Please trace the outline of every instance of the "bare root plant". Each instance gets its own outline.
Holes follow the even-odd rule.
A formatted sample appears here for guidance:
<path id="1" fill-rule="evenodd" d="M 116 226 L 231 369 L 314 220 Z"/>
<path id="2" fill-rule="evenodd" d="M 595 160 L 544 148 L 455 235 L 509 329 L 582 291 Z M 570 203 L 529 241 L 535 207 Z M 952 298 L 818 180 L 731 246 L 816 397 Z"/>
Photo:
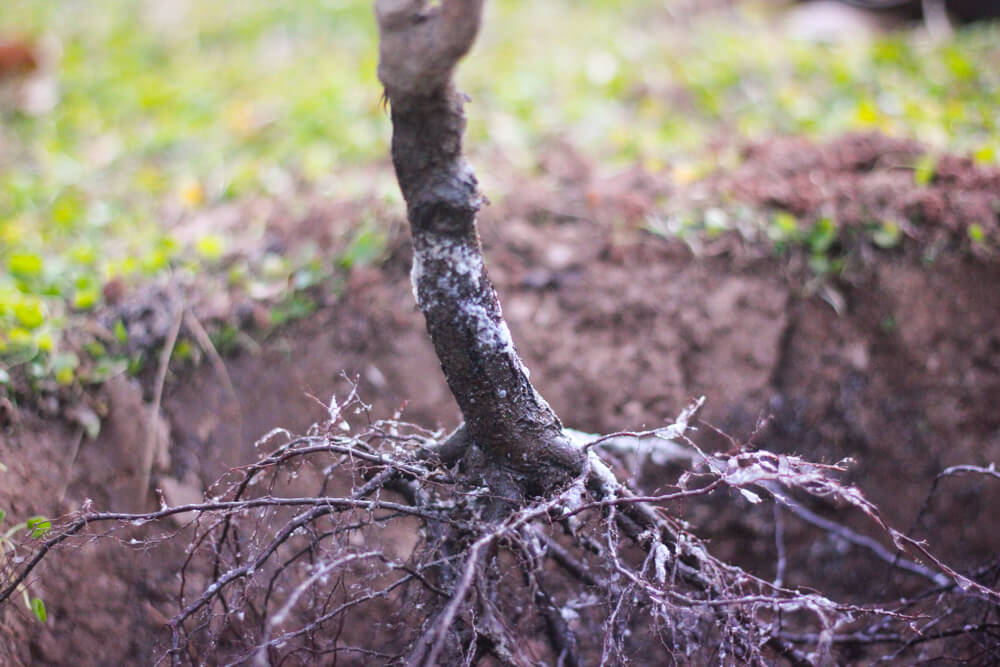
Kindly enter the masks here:
<path id="1" fill-rule="evenodd" d="M 858 659 L 891 661 L 921 659 L 946 646 L 951 658 L 983 663 L 1000 659 L 999 562 L 966 574 L 940 561 L 921 543 L 892 528 L 856 488 L 837 481 L 843 465 L 820 465 L 790 456 L 735 447 L 727 454 L 703 452 L 688 435 L 700 400 L 664 429 L 593 437 L 566 429 L 532 384 L 514 346 L 485 266 L 475 219 L 483 200 L 462 152 L 464 98 L 451 81 L 455 67 L 476 41 L 483 0 L 377 0 L 381 78 L 392 117 L 394 166 L 406 203 L 414 247 L 413 288 L 446 379 L 465 421 L 448 437 L 397 420 L 374 420 L 356 394 L 329 405 L 329 419 L 300 437 L 275 430 L 257 445 L 276 448 L 216 483 L 205 502 L 137 514 L 95 512 L 90 506 L 64 519 L 28 553 L 6 560 L 0 604 L 8 599 L 55 546 L 98 536 L 98 525 L 111 523 L 110 535 L 139 531 L 138 546 L 168 539 L 191 538 L 161 662 L 176 664 L 404 664 L 408 665 L 773 664 L 813 665 Z M 728 493 L 737 502 L 775 502 L 777 518 L 796 517 L 908 578 L 905 596 L 884 595 L 864 603 L 843 604 L 807 586 L 787 585 L 779 530 L 777 576 L 771 580 L 716 558 L 675 511 L 676 504 Z M 687 468 L 674 482 L 650 491 L 624 481 L 627 468 L 680 457 Z M 808 509 L 807 496 L 862 511 L 883 540 L 864 535 Z M 183 521 L 186 528 L 147 533 L 168 518 Z M 994 474 L 987 470 L 964 467 L 948 474 Z"/>
<path id="2" fill-rule="evenodd" d="M 177 537 L 177 529 L 148 534 L 170 517 L 182 517 L 190 540 L 162 664 L 283 664 L 480 664 L 486 657 L 505 665 L 774 663 L 811 664 L 842 661 L 847 656 L 894 662 L 950 647 L 952 656 L 983 664 L 1000 652 L 996 585 L 1000 562 L 965 576 L 937 561 L 921 545 L 890 529 L 857 490 L 835 480 L 840 468 L 762 451 L 707 455 L 687 436 L 697 403 L 672 425 L 650 432 L 578 438 L 592 468 L 556 493 L 533 499 L 502 517 L 489 518 L 495 500 L 490 486 L 441 460 L 441 435 L 395 420 L 372 421 L 367 407 L 353 394 L 342 403 L 330 402 L 330 420 L 297 437 L 277 429 L 257 443 L 261 448 L 280 438 L 285 442 L 216 483 L 207 502 L 135 514 L 101 513 L 86 507 L 61 521 L 6 578 L 0 601 L 7 600 L 54 546 L 104 536 L 146 532 L 130 540 L 137 549 Z M 820 593 L 764 579 L 719 559 L 666 508 L 681 499 L 700 499 L 730 489 L 749 502 L 774 501 L 822 530 L 851 542 L 878 563 L 887 559 L 918 587 L 915 595 L 866 604 L 840 604 Z M 817 518 L 792 497 L 804 495 L 838 500 L 869 515 L 900 550 L 892 552 L 836 522 Z M 642 462 L 664 456 L 675 459 L 685 450 L 691 468 L 654 494 L 642 493 L 617 481 L 626 457 Z M 929 561 L 931 568 L 903 556 L 905 549 Z M 351 433 L 343 431 L 348 420 L 367 424 Z M 103 534 L 96 530 L 103 522 L 114 526 Z M 960 473 L 990 472 L 966 467 Z"/>

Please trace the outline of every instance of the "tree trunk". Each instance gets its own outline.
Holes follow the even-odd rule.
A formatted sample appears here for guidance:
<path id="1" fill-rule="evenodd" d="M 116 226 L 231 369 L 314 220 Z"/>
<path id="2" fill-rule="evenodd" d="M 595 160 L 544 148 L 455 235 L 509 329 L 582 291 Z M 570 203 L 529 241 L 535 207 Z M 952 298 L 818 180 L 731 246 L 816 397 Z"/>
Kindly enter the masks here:
<path id="1" fill-rule="evenodd" d="M 481 20 L 483 0 L 444 0 L 436 4 L 421 0 L 376 0 L 376 11 L 380 33 L 379 75 L 390 107 L 393 127 L 392 156 L 398 181 L 406 202 L 414 249 L 412 280 L 415 297 L 423 314 L 446 380 L 463 414 L 464 424 L 450 440 L 450 451 L 506 497 L 544 493 L 583 473 L 586 460 L 585 454 L 568 440 L 556 415 L 528 380 L 529 374 L 516 352 L 495 291 L 486 270 L 475 218 L 483 202 L 475 176 L 462 155 L 462 138 L 465 128 L 464 95 L 455 89 L 452 77 L 456 64 L 473 45 Z"/>

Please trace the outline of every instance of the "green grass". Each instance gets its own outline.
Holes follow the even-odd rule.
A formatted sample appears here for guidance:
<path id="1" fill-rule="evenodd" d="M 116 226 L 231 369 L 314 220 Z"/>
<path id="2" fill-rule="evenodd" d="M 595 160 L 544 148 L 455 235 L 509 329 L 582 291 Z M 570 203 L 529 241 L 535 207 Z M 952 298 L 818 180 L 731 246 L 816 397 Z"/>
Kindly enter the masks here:
<path id="1" fill-rule="evenodd" d="M 182 244 L 161 221 L 251 194 L 267 193 L 290 179 L 316 182 L 334 175 L 338 165 L 367 161 L 384 152 L 389 128 L 379 108 L 370 10 L 365 3 L 193 3 L 179 25 L 157 20 L 142 8 L 158 4 L 111 0 L 92 3 L 15 1 L 0 13 L 0 34 L 56 35 L 63 50 L 57 69 L 62 98 L 54 111 L 36 118 L 4 111 L 1 142 L 13 148 L 0 154 L 0 351 L 19 363 L 60 348 L 61 331 L 102 303 L 101 286 L 111 279 L 139 282 L 179 268 L 200 271 L 226 252 L 227 239 L 210 233 Z"/>
<path id="2" fill-rule="evenodd" d="M 173 4 L 131 0 L 6 0 L 0 19 L 0 34 L 54 35 L 62 50 L 56 69 L 62 97 L 53 111 L 34 118 L 8 109 L 0 112 L 0 347 L 8 366 L 32 361 L 67 384 L 73 382 L 79 349 L 70 349 L 63 334 L 102 306 L 102 287 L 112 278 L 135 284 L 170 272 L 211 270 L 232 241 L 213 232 L 182 240 L 164 222 L 248 196 L 279 193 L 290 179 L 333 197 L 356 195 L 365 182 L 339 176 L 351 167 L 385 158 L 390 124 L 380 105 L 371 3 L 354 0 L 191 3 L 181 12 L 150 11 Z M 971 153 L 983 162 L 996 162 L 1000 153 L 1000 70 L 987 64 L 1000 61 L 1000 28 L 989 26 L 962 30 L 948 43 L 932 44 L 917 34 L 901 33 L 863 45 L 819 46 L 780 39 L 768 15 L 745 12 L 736 21 L 705 19 L 684 27 L 672 24 L 660 1 L 492 1 L 480 43 L 460 73 L 460 84 L 470 95 L 470 146 L 502 150 L 517 166 L 532 167 L 540 139 L 562 133 L 596 159 L 672 167 L 682 182 L 718 165 L 720 156 L 705 146 L 718 137 L 754 138 L 782 132 L 825 136 L 858 128 L 916 137 L 937 148 Z M 388 173 L 381 194 L 398 202 Z M 268 268 L 249 265 L 244 272 L 251 277 Z"/>
<path id="3" fill-rule="evenodd" d="M 983 162 L 996 162 L 1000 155 L 1000 70 L 990 65 L 1000 60 L 1000 26 L 975 27 L 958 32 L 952 41 L 933 45 L 921 33 L 900 33 L 862 44 L 819 45 L 788 39 L 776 32 L 777 17 L 749 11 L 733 22 L 705 17 L 691 25 L 676 26 L 655 2 L 581 3 L 566 20 L 566 5 L 557 3 L 503 3 L 474 57 L 459 73 L 477 104 L 471 123 L 475 141 L 508 144 L 531 155 L 540 135 L 561 131 L 602 159 L 659 163 L 668 158 L 697 166 L 707 142 L 726 136 L 757 138 L 777 133 L 828 136 L 851 130 L 877 129 L 891 134 L 913 136 L 937 148 L 972 153 Z"/>

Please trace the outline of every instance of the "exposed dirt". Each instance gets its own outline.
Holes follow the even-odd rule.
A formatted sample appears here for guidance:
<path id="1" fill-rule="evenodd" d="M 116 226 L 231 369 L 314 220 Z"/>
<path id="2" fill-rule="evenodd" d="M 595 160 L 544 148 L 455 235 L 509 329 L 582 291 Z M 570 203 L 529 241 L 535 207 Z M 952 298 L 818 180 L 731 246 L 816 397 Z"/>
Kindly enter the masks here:
<path id="1" fill-rule="evenodd" d="M 802 138 L 789 138 L 750 147 L 745 152 L 743 165 L 708 181 L 706 185 L 715 192 L 760 205 L 780 208 L 807 219 L 828 216 L 844 231 L 857 233 L 867 227 L 888 221 L 901 226 L 904 234 L 920 242 L 926 252 L 937 252 L 945 245 L 970 247 L 977 253 L 995 251 L 1000 241 L 997 194 L 1000 190 L 1000 169 L 975 168 L 971 159 L 947 155 L 929 158 L 926 185 L 917 186 L 914 167 L 925 150 L 918 144 L 877 134 L 848 135 L 819 149 Z M 971 242 L 970 229 L 973 225 L 971 236 L 979 236 L 980 243 Z"/>
<path id="2" fill-rule="evenodd" d="M 906 233 L 893 250 L 875 249 L 860 235 L 841 249 L 852 258 L 843 276 L 819 286 L 796 253 L 779 257 L 767 246 L 727 233 L 696 256 L 685 243 L 651 235 L 636 226 L 666 192 L 684 196 L 667 179 L 635 170 L 606 179 L 565 148 L 550 151 L 538 177 L 483 213 L 482 232 L 492 277 L 497 285 L 514 338 L 538 388 L 568 425 L 597 433 L 662 424 L 698 395 L 707 396 L 698 442 L 711 449 L 733 446 L 708 425 L 763 447 L 824 460 L 857 459 L 850 476 L 896 526 L 926 539 L 939 555 L 961 567 L 979 566 L 1000 551 L 993 508 L 1000 504 L 1000 483 L 973 476 L 944 479 L 918 525 L 913 525 L 935 475 L 948 465 L 1000 462 L 1000 265 L 995 254 L 1000 238 L 1000 173 L 951 156 L 938 161 L 932 182 L 917 187 L 911 168 L 920 146 L 867 134 L 821 146 L 784 139 L 748 149 L 743 166 L 698 185 L 720 199 L 787 210 L 807 219 L 827 214 L 845 231 L 891 217 Z M 382 266 L 353 270 L 340 297 L 310 317 L 225 361 L 235 396 L 210 364 L 178 374 L 165 389 L 162 426 L 148 418 L 149 387 L 120 378 L 103 389 L 109 412 L 97 441 L 79 443 L 79 426 L 33 416 L 30 410 L 7 411 L 0 456 L 6 465 L 0 501 L 10 517 L 68 512 L 90 497 L 97 508 L 137 509 L 143 461 L 154 459 L 153 485 L 175 502 L 196 496 L 221 473 L 254 458 L 253 440 L 278 425 L 301 431 L 326 414 L 323 403 L 357 377 L 376 414 L 388 415 L 405 405 L 404 418 L 429 426 L 453 427 L 458 418 L 411 297 L 406 237 L 398 234 Z M 124 540 L 82 541 L 53 555 L 31 587 L 47 601 L 50 621 L 41 627 L 18 602 L 0 610 L 5 628 L 0 664 L 118 664 L 151 662 L 162 647 L 164 619 L 170 618 L 183 542 L 146 551 L 132 550 Z M 785 517 L 789 583 L 814 585 L 837 599 L 871 599 L 873 589 L 890 583 L 888 567 L 874 571 L 845 545 Z M 681 508 L 721 554 L 768 577 L 775 575 L 774 514 L 733 497 Z M 334 221 L 316 211 L 299 219 L 275 219 L 275 232 L 299 238 L 326 234 Z M 646 469 L 642 483 L 651 487 L 674 482 L 676 470 Z M 161 427 L 170 430 L 164 451 L 147 453 Z M 874 534 L 860 516 L 850 518 L 853 528 Z M 984 232 L 981 243 L 969 239 L 972 223 Z M 814 511 L 832 516 L 837 509 L 813 503 Z"/>

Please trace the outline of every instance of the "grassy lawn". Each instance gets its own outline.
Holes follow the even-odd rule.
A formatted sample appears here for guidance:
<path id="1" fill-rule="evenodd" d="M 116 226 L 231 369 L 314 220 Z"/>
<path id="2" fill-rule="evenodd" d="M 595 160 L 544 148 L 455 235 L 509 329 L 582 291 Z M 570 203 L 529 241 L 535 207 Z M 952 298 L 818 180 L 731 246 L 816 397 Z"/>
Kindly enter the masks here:
<path id="1" fill-rule="evenodd" d="M 30 35 L 51 43 L 60 96 L 53 110 L 33 117 L 9 107 L 0 111 L 0 383 L 14 366 L 30 363 L 33 373 L 68 385 L 85 378 L 80 356 L 101 356 L 100 346 L 69 345 L 64 334 L 100 308 L 108 281 L 136 284 L 169 274 L 191 276 L 214 268 L 233 240 L 207 230 L 196 238 L 177 238 L 174 223 L 227 202 L 260 195 L 286 196 L 292 184 L 335 198 L 357 196 L 367 182 L 340 177 L 354 167 L 385 159 L 390 129 L 375 76 L 376 40 L 370 2 L 357 0 L 215 3 L 120 0 L 6 0 L 0 19 L 0 35 Z M 681 26 L 673 23 L 660 2 L 493 0 L 483 37 L 459 78 L 472 100 L 469 143 L 501 150 L 516 166 L 532 168 L 539 140 L 560 133 L 595 159 L 672 169 L 678 182 L 692 180 L 729 159 L 708 145 L 786 133 L 827 136 L 854 129 L 878 129 L 994 163 L 1000 159 L 1000 26 L 975 27 L 959 31 L 951 41 L 934 44 L 919 32 L 890 35 L 861 44 L 817 46 L 780 37 L 775 16 L 751 9 L 725 19 L 709 16 Z M 264 272 L 288 274 L 297 268 L 282 258 L 280 267 L 250 265 L 233 282 Z M 381 199 L 399 201 L 390 174 L 376 186 Z"/>

